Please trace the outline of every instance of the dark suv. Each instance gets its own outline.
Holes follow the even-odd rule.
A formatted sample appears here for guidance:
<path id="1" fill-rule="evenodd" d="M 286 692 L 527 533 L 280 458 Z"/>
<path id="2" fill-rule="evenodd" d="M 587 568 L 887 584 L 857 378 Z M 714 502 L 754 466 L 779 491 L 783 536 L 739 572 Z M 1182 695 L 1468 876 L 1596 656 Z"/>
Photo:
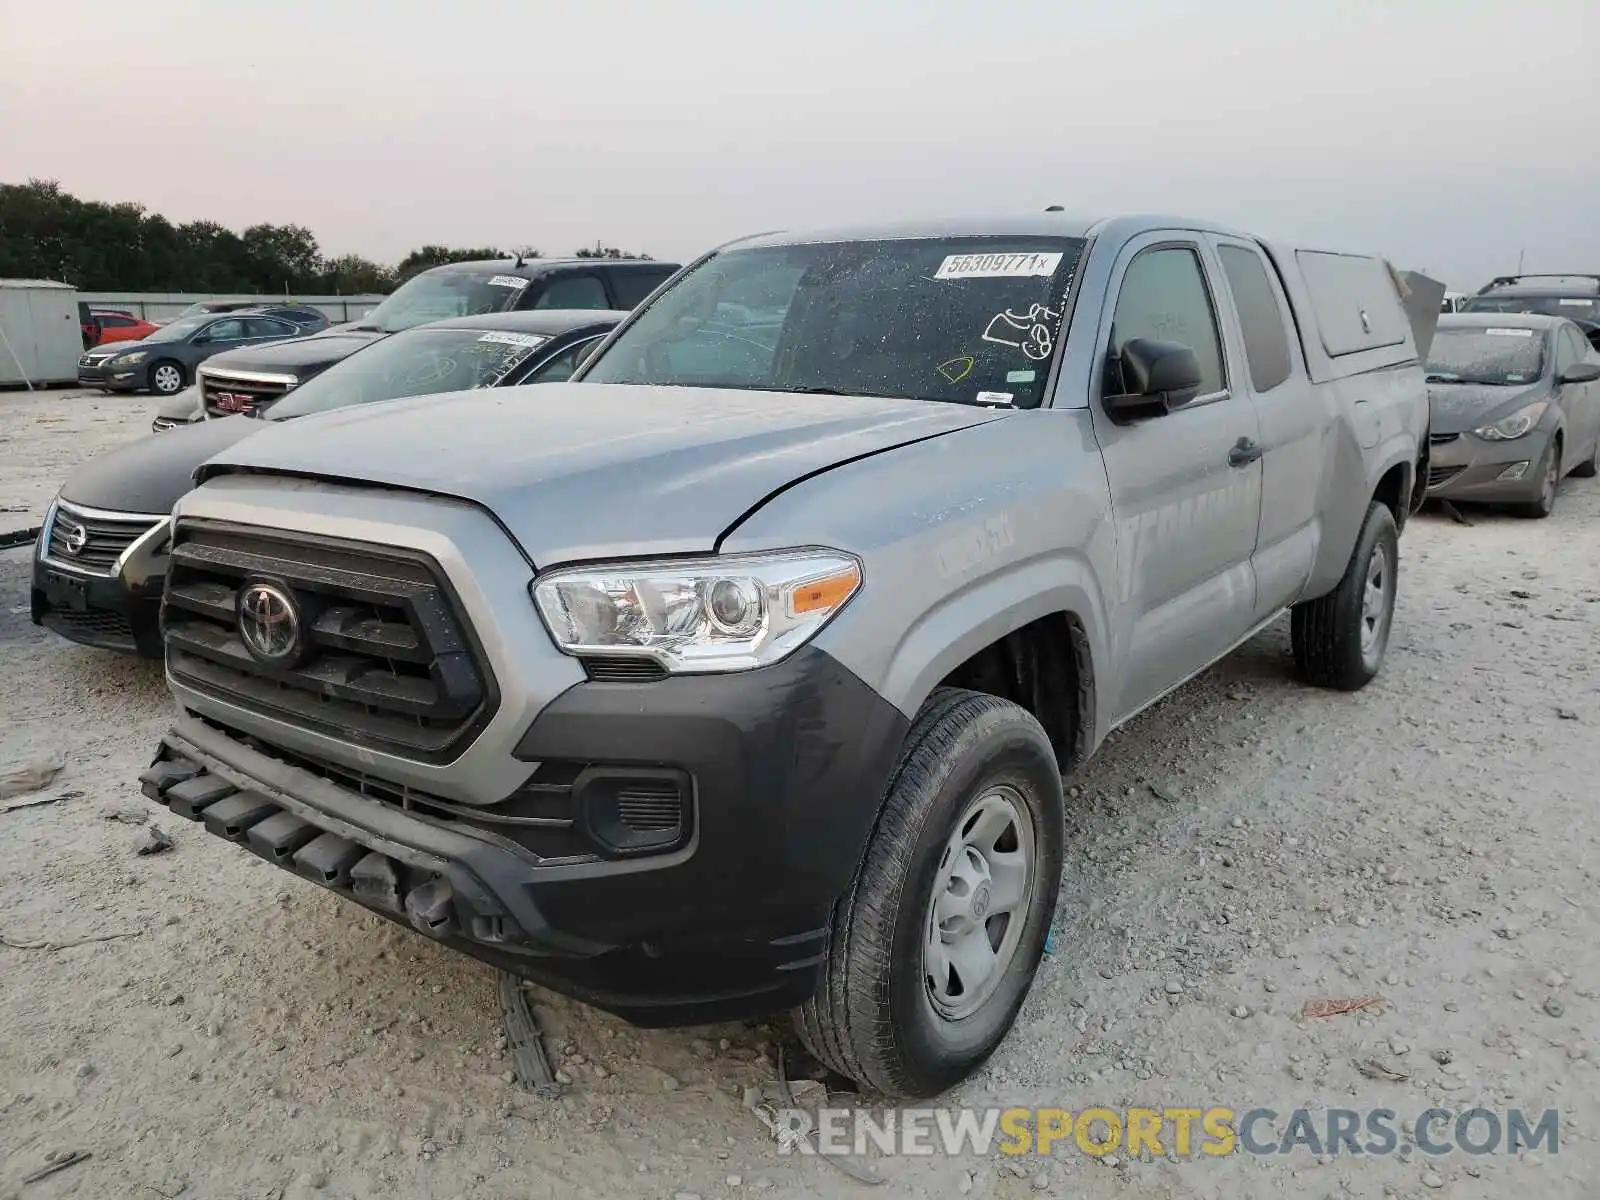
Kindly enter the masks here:
<path id="1" fill-rule="evenodd" d="M 283 346 L 244 349 L 209 360 L 197 376 L 205 417 L 214 419 L 265 406 L 370 342 L 424 323 L 498 312 L 538 310 L 630 310 L 678 271 L 678 264 L 643 260 L 573 259 L 511 259 L 465 262 L 434 267 L 411 278 L 362 319 Z"/>
<path id="2" fill-rule="evenodd" d="M 1497 277 L 1463 302 L 1458 311 L 1470 313 L 1528 313 L 1568 319 L 1579 325 L 1591 344 L 1600 350 L 1600 274 L 1563 273 L 1559 274 L 1523 274 Z"/>

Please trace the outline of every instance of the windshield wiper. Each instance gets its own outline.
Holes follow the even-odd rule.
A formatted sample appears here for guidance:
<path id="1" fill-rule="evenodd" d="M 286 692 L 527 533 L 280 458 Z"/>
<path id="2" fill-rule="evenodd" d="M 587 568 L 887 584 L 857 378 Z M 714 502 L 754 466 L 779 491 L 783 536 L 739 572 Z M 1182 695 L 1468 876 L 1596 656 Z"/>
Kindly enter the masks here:
<path id="1" fill-rule="evenodd" d="M 874 391 L 848 391 L 824 386 L 799 385 L 772 388 L 768 390 L 789 393 L 840 396 L 857 396 L 865 398 L 880 398 L 909 400 L 926 403 L 950 403 L 989 408 L 1004 408 L 1012 406 L 974 399 L 933 397 Z"/>

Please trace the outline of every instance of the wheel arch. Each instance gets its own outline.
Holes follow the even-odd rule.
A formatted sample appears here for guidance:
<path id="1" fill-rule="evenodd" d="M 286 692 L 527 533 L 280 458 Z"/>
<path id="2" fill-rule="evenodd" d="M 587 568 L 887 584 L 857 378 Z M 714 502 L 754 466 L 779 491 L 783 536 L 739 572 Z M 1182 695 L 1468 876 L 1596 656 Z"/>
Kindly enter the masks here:
<path id="1" fill-rule="evenodd" d="M 997 695 L 1020 704 L 1041 721 L 1055 746 L 1064 772 L 1084 760 L 1101 741 L 1102 706 L 1096 666 L 1106 661 L 1104 607 L 1086 560 L 1055 556 L 1034 560 L 978 580 L 926 611 L 906 633 L 891 658 L 881 687 L 886 697 L 908 714 L 915 714 L 938 687 L 950 685 Z"/>

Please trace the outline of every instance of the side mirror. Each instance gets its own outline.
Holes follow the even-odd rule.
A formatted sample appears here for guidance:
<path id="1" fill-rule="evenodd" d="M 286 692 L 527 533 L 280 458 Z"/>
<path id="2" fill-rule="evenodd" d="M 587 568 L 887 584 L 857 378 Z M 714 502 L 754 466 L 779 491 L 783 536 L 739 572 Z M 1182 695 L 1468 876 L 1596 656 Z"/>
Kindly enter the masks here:
<path id="1" fill-rule="evenodd" d="M 1570 367 L 1560 374 L 1556 382 L 1563 385 L 1592 382 L 1600 378 L 1600 364 L 1588 362 L 1580 362 Z"/>
<path id="2" fill-rule="evenodd" d="M 1192 401 L 1199 393 L 1202 381 L 1200 364 L 1193 349 L 1180 343 L 1135 337 L 1123 345 L 1119 358 L 1124 393 L 1105 397 L 1104 403 L 1109 414 L 1116 418 L 1129 419 L 1164 415 Z"/>

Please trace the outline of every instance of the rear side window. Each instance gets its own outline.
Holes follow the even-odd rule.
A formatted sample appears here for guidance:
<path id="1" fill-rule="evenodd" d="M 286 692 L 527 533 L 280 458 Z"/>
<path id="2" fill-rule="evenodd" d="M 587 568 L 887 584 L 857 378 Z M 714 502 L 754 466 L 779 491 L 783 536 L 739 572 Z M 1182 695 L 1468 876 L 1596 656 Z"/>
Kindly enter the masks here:
<path id="1" fill-rule="evenodd" d="M 534 305 L 534 309 L 608 309 L 610 304 L 600 279 L 592 274 L 555 279 L 547 286 Z"/>
<path id="2" fill-rule="evenodd" d="M 1256 252 L 1238 246 L 1219 246 L 1218 251 L 1240 319 L 1253 389 L 1259 393 L 1270 391 L 1286 380 L 1291 372 L 1290 348 L 1283 312 L 1260 257 Z"/>
<path id="3" fill-rule="evenodd" d="M 246 318 L 243 322 L 245 329 L 245 336 L 252 338 L 287 337 L 297 332 L 296 327 L 290 322 L 269 318 Z"/>
<path id="4" fill-rule="evenodd" d="M 611 273 L 610 280 L 618 307 L 624 309 L 631 309 L 638 306 L 662 283 L 674 273 L 671 269 L 652 270 L 616 270 Z"/>
<path id="5" fill-rule="evenodd" d="M 1194 249 L 1173 247 L 1147 250 L 1135 256 L 1124 275 L 1113 318 L 1111 349 L 1114 368 L 1108 372 L 1108 395 L 1122 390 L 1120 371 L 1116 369 L 1117 358 L 1126 342 L 1138 338 L 1176 342 L 1193 349 L 1201 367 L 1201 396 L 1221 392 L 1226 386 L 1218 327 L 1200 261 Z"/>

